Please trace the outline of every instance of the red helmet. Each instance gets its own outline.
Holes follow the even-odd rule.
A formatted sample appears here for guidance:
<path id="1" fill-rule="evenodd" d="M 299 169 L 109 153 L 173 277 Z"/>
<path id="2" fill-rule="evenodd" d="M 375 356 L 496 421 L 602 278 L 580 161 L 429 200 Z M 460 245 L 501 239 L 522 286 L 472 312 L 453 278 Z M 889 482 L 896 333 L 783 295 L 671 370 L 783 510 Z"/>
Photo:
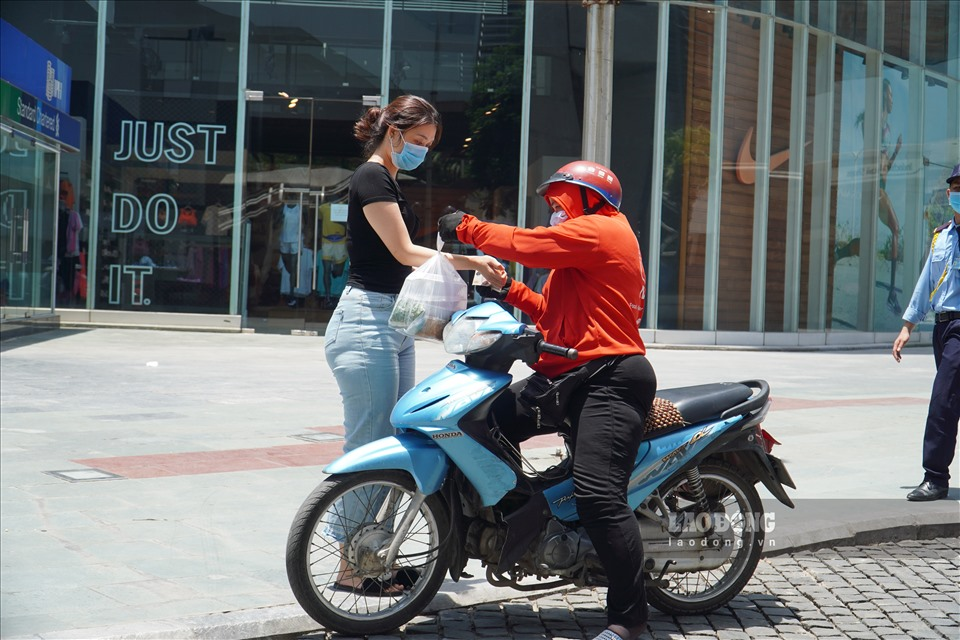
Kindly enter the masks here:
<path id="1" fill-rule="evenodd" d="M 560 168 L 547 180 L 537 188 L 537 194 L 543 196 L 550 185 L 557 182 L 565 182 L 575 184 L 593 191 L 600 195 L 604 200 L 619 211 L 622 200 L 622 190 L 620 182 L 614 173 L 606 167 L 593 161 L 579 160 L 567 164 Z M 600 205 L 588 208 L 584 200 L 584 208 L 586 213 L 592 213 L 599 209 Z"/>

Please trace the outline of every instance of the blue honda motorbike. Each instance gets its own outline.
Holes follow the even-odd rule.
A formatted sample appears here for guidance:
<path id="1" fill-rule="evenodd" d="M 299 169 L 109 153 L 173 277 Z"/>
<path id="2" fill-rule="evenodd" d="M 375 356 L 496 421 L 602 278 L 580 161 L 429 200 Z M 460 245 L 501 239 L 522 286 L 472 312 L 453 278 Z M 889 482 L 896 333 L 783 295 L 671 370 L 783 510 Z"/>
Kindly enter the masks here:
<path id="1" fill-rule="evenodd" d="M 404 395 L 390 416 L 397 434 L 352 450 L 325 468 L 329 475 L 302 504 L 289 532 L 285 565 L 291 587 L 302 608 L 325 628 L 352 635 L 383 634 L 408 622 L 430 604 L 446 575 L 458 582 L 469 558 L 480 559 L 490 584 L 528 592 L 565 585 L 606 586 L 606 578 L 590 540 L 579 522 L 570 460 L 573 449 L 555 466 L 539 469 L 508 441 L 490 415 L 491 404 L 512 383 L 511 366 L 518 361 L 532 365 L 544 351 L 575 359 L 577 351 L 544 342 L 542 334 L 524 324 L 497 303 L 486 302 L 454 315 L 444 331 L 444 349 L 465 359 L 452 361 Z M 660 390 L 646 423 L 646 431 L 627 490 L 642 535 L 648 602 L 662 611 L 675 615 L 702 614 L 724 605 L 741 591 L 758 564 L 769 525 L 755 486 L 759 481 L 783 504 L 794 507 L 783 486 L 796 487 L 781 461 L 769 453 L 776 441 L 760 427 L 770 405 L 768 383 L 758 380 Z"/>

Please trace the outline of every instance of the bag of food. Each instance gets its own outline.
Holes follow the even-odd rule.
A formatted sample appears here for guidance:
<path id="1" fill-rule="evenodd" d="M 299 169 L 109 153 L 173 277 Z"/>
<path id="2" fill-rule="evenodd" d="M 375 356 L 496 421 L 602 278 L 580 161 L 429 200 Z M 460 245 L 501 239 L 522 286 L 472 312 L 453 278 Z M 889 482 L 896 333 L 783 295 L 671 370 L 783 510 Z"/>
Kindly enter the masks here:
<path id="1" fill-rule="evenodd" d="M 389 325 L 400 332 L 413 337 L 437 341 L 442 341 L 443 330 L 454 312 L 466 308 L 467 285 L 445 256 L 439 252 L 409 275 L 404 282 L 389 320 Z"/>

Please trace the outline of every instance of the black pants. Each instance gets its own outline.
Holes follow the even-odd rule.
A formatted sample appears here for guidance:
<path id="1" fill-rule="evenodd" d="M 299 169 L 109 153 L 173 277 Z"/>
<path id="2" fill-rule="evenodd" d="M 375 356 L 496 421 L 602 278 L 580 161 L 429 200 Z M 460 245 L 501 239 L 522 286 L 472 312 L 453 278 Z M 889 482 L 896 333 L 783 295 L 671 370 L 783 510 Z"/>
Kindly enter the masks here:
<path id="1" fill-rule="evenodd" d="M 942 487 L 949 486 L 949 466 L 953 460 L 958 434 L 958 421 L 960 421 L 960 320 L 936 323 L 933 334 L 933 347 L 937 371 L 934 381 L 925 429 L 923 445 L 923 456 L 924 480 Z"/>
<path id="2" fill-rule="evenodd" d="M 648 611 L 643 582 L 643 550 L 637 518 L 626 499 L 627 485 L 643 435 L 643 424 L 656 392 L 656 376 L 652 367 L 643 355 L 615 358 L 615 362 L 592 377 L 571 399 L 569 409 L 573 431 L 573 471 L 577 506 L 581 521 L 592 542 L 609 581 L 607 599 L 609 624 L 617 624 L 632 628 L 646 622 Z M 537 429 L 536 416 L 517 400 L 526 380 L 514 384 L 491 408 L 505 436 L 516 444 L 551 429 Z"/>

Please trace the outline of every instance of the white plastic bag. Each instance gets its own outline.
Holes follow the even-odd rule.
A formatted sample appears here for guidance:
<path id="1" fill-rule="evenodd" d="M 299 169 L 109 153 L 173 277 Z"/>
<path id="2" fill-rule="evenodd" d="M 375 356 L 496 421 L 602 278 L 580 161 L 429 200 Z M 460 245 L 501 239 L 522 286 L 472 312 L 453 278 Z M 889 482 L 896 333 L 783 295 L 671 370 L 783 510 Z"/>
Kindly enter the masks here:
<path id="1" fill-rule="evenodd" d="M 404 282 L 389 320 L 389 325 L 400 332 L 413 337 L 437 341 L 442 341 L 442 332 L 454 312 L 466 308 L 467 285 L 448 260 L 439 252 L 410 274 Z"/>

